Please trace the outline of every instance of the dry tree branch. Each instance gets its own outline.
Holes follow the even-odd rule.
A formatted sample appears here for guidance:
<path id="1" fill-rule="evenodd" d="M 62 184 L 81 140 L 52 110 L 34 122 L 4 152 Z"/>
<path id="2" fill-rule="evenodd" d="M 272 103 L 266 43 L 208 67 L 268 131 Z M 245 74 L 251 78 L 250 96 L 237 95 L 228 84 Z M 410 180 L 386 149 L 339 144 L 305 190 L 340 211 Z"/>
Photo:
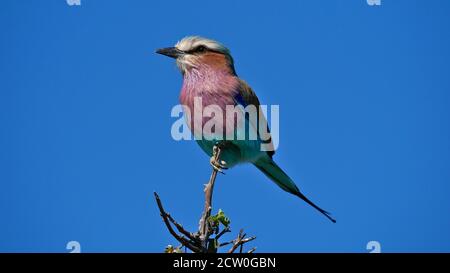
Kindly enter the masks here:
<path id="1" fill-rule="evenodd" d="M 231 232 L 231 230 L 229 226 L 225 227 L 215 238 L 217 240 L 221 238 L 225 233 Z"/>
<path id="2" fill-rule="evenodd" d="M 184 245 L 192 251 L 195 252 L 201 252 L 200 249 L 196 246 L 190 241 L 183 236 L 180 235 L 175 232 L 170 223 L 169 219 L 173 219 L 164 209 L 161 201 L 157 193 L 155 191 L 154 195 L 157 202 L 160 213 L 166 226 L 173 237 L 182 244 Z M 184 234 L 189 233 L 182 228 L 181 229 L 185 232 L 181 232 Z"/>
<path id="3" fill-rule="evenodd" d="M 195 241 L 199 241 L 199 239 L 197 235 L 193 233 L 186 231 L 183 227 L 183 226 L 173 219 L 173 217 L 168 213 L 166 213 L 167 217 L 172 224 L 176 227 L 179 232 L 189 238 L 190 240 Z"/>
<path id="4" fill-rule="evenodd" d="M 248 254 L 249 252 L 249 254 L 254 252 L 255 250 L 256 252 L 256 247 L 254 247 L 247 252 Z"/>
<path id="5" fill-rule="evenodd" d="M 199 222 L 199 231 L 195 233 L 192 233 L 184 229 L 182 225 L 177 222 L 170 214 L 166 212 L 158 195 L 155 191 L 154 194 L 161 216 L 168 230 L 173 237 L 184 246 L 196 253 L 217 252 L 217 249 L 226 245 L 233 244 L 232 248 L 227 253 L 234 253 L 238 247 L 242 253 L 244 244 L 254 240 L 256 237 L 245 238 L 246 234 L 241 229 L 238 236 L 235 240 L 229 242 L 216 245 L 216 242 L 225 234 L 232 231 L 228 225 L 211 240 L 209 238 L 214 232 L 209 219 L 211 216 L 213 191 L 216 178 L 219 171 L 217 168 L 213 168 L 208 184 L 206 184 L 204 189 L 205 197 L 205 203 L 203 212 Z M 213 159 L 215 162 L 219 162 L 221 151 L 220 147 L 218 145 L 213 147 Z M 253 253 L 257 248 L 253 248 L 247 253 Z M 173 224 L 180 234 L 179 234 L 172 228 Z M 210 244 L 214 241 L 214 246 Z"/>
<path id="6" fill-rule="evenodd" d="M 256 237 L 255 236 L 251 237 L 245 238 L 246 234 L 242 232 L 244 231 L 241 229 L 236 239 L 231 242 L 233 242 L 233 246 L 232 247 L 228 252 L 229 253 L 234 253 L 239 246 L 240 248 L 240 253 L 242 253 L 243 247 L 244 244 L 254 240 Z"/>
<path id="7" fill-rule="evenodd" d="M 205 195 L 205 204 L 203 213 L 199 223 L 200 238 L 203 243 L 206 244 L 208 240 L 211 231 L 209 227 L 208 220 L 211 214 L 212 206 L 212 202 L 213 192 L 214 186 L 218 171 L 217 169 L 213 168 L 209 181 L 206 185 L 204 189 Z M 221 150 L 218 146 L 214 146 L 213 151 L 214 159 L 217 163 L 220 158 Z M 206 247 L 206 245 L 203 246 Z"/>

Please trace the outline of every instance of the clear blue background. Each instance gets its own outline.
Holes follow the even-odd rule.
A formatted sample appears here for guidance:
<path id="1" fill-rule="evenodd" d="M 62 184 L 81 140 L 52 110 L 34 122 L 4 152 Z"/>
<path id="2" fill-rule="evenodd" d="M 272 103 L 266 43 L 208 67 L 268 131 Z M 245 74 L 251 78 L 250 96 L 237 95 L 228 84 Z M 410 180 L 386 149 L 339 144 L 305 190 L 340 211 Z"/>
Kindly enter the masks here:
<path id="1" fill-rule="evenodd" d="M 368 6 L 365 0 L 256 1 L 165 1 L 81 0 L 81 6 L 68 6 L 65 0 L 6 0 L 1 3 L 0 16 L 0 252 L 64 252 L 67 241 L 79 240 L 83 252 L 161 252 L 167 244 L 176 244 L 163 225 L 152 197 L 153 190 L 159 192 L 169 211 L 190 230 L 196 229 L 203 203 L 203 185 L 211 174 L 208 158 L 194 142 L 176 142 L 171 138 L 170 129 L 175 119 L 170 117 L 170 110 L 178 101 L 181 77 L 172 60 L 153 53 L 155 49 L 172 45 L 184 36 L 196 34 L 219 40 L 232 50 L 238 74 L 250 83 L 264 104 L 280 104 L 280 146 L 275 158 L 312 200 L 333 213 L 339 223 L 333 224 L 306 204 L 279 189 L 251 165 L 237 167 L 218 179 L 213 203 L 230 215 L 235 234 L 241 228 L 258 237 L 254 244 L 260 252 L 366 252 L 367 241 L 379 240 L 383 252 L 450 252 L 450 110 L 450 1 L 383 0 L 380 7 Z"/>

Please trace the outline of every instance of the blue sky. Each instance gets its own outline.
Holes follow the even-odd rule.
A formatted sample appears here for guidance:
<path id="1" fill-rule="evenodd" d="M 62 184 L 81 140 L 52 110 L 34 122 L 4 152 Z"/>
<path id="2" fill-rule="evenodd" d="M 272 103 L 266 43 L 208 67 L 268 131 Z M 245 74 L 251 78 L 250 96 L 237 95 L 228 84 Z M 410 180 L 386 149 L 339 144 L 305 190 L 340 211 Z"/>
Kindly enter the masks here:
<path id="1" fill-rule="evenodd" d="M 263 104 L 280 104 L 280 146 L 274 158 L 309 197 L 333 214 L 338 222 L 333 224 L 306 204 L 279 189 L 251 165 L 238 166 L 218 178 L 214 198 L 215 209 L 222 208 L 231 219 L 235 234 L 241 228 L 258 237 L 254 244 L 260 252 L 367 252 L 366 243 L 372 240 L 380 241 L 383 252 L 450 252 L 450 112 L 450 51 L 450 1 L 384 0 L 378 8 L 367 5 L 365 0 L 253 1 L 168 1 L 81 0 L 81 6 L 68 6 L 65 0 L 40 1 L 4 0 L 0 12 L 0 214 L 0 252 L 66 252 L 67 241 L 79 241 L 83 252 L 161 252 L 167 244 L 175 244 L 161 221 L 151 193 L 157 191 L 174 217 L 191 230 L 196 229 L 203 204 L 203 186 L 210 174 L 209 159 L 194 142 L 175 142 L 169 131 L 174 120 L 169 112 L 178 102 L 181 77 L 172 60 L 153 53 L 155 49 L 172 45 L 184 36 L 195 34 L 219 40 L 230 48 L 235 60 L 237 73 L 253 87 Z"/>

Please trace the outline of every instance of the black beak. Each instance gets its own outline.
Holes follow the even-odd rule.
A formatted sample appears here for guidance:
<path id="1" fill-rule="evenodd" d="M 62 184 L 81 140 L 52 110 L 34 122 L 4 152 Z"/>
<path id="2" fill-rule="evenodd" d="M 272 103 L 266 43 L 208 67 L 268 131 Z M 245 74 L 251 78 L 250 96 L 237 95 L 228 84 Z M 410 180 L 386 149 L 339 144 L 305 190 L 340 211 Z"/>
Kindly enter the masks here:
<path id="1" fill-rule="evenodd" d="M 184 53 L 184 52 L 180 50 L 175 47 L 171 47 L 167 48 L 158 49 L 156 52 L 156 53 L 164 55 L 175 59 L 183 55 Z"/>

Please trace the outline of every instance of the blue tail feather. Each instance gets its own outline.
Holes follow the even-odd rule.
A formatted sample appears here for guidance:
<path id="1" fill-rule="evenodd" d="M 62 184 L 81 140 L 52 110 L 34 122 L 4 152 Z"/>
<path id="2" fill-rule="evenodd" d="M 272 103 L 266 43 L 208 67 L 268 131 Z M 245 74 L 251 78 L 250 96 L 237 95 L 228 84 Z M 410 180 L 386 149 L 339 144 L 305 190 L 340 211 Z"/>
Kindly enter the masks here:
<path id="1" fill-rule="evenodd" d="M 331 217 L 329 212 L 322 209 L 315 204 L 311 201 L 304 195 L 300 191 L 296 185 L 288 175 L 269 157 L 264 157 L 266 158 L 261 159 L 253 164 L 281 188 L 286 191 L 292 194 L 297 196 L 320 212 L 321 213 L 334 223 L 337 221 Z"/>

